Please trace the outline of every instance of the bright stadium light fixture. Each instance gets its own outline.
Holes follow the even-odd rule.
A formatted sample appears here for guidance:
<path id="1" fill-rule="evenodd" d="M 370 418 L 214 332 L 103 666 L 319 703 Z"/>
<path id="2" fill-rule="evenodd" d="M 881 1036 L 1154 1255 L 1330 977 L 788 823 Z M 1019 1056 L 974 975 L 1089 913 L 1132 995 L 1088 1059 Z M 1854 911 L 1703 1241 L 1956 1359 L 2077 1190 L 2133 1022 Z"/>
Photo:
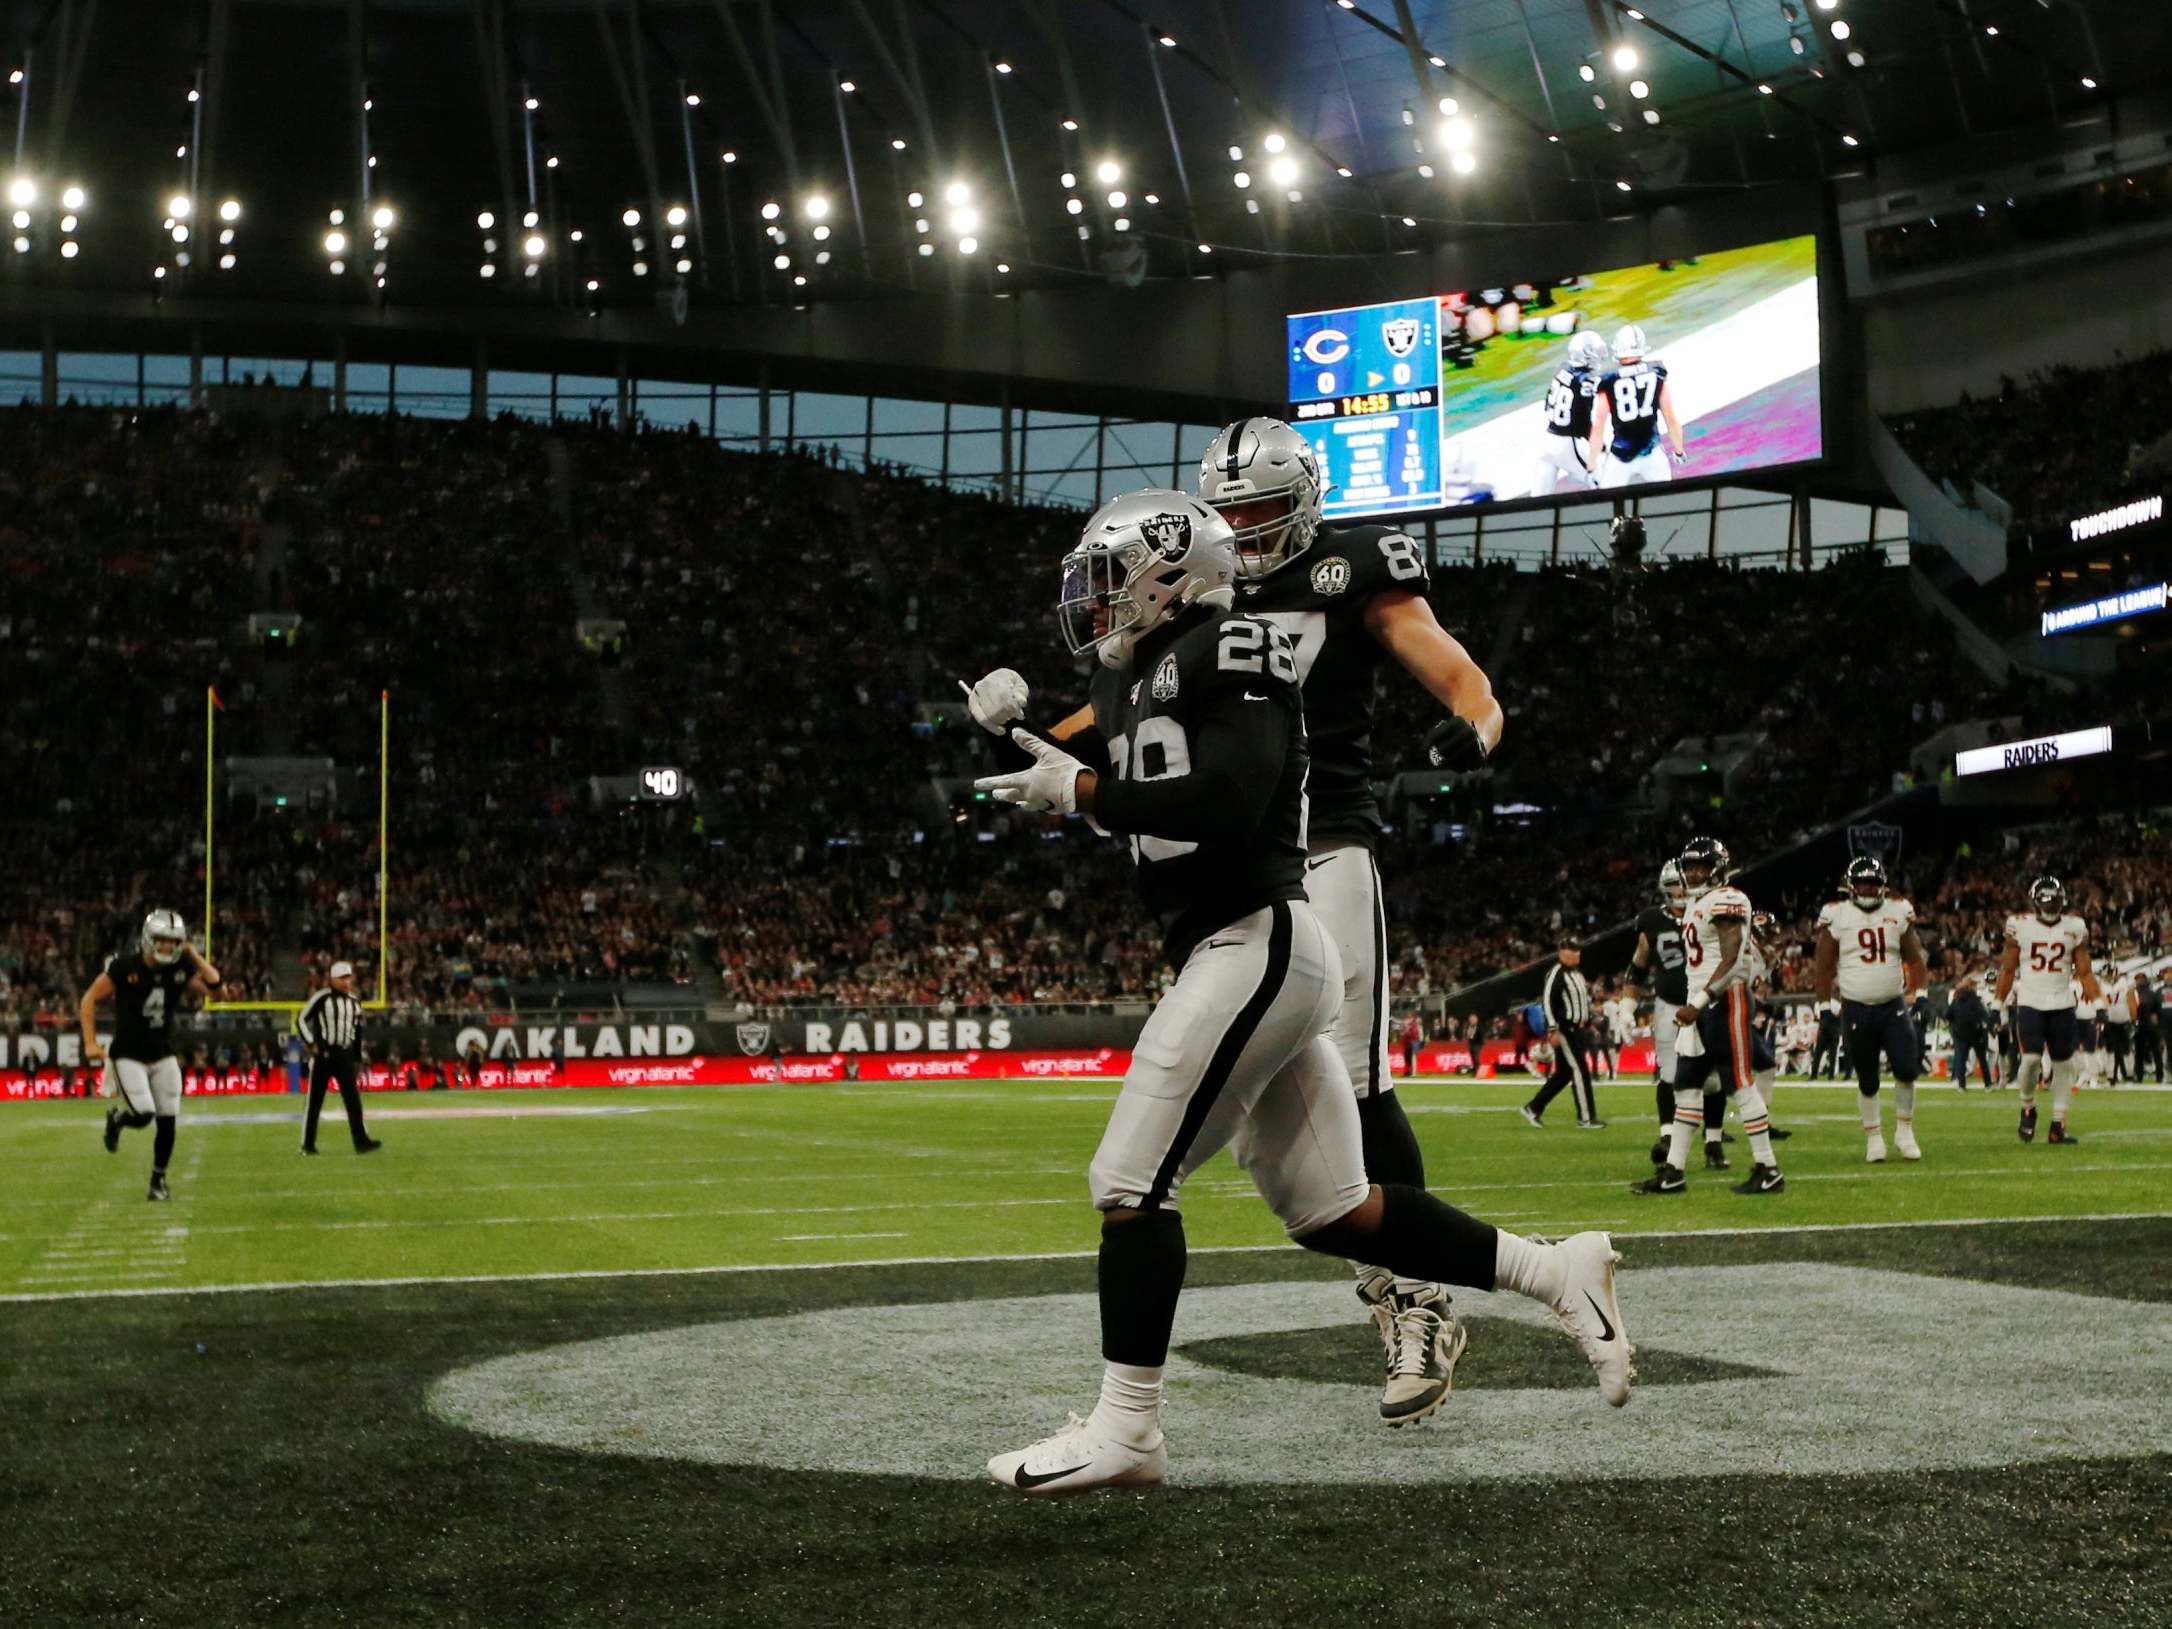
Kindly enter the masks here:
<path id="1" fill-rule="evenodd" d="M 1630 92 L 1633 98 L 1642 99 L 1649 95 L 1650 89 L 1648 82 L 1640 78 L 1631 81 L 1629 87 Z"/>
<path id="2" fill-rule="evenodd" d="M 1843 145 L 1854 148 L 1860 145 L 1858 138 L 1854 135 L 1844 133 L 1841 138 Z"/>
<path id="3" fill-rule="evenodd" d="M 1435 172 L 1433 166 L 1428 163 L 1421 163 L 1416 166 L 1416 172 L 1420 178 L 1429 180 L 1434 178 Z"/>
<path id="4" fill-rule="evenodd" d="M 327 233 L 322 241 L 326 254 L 335 256 L 343 253 L 347 246 L 347 239 L 344 233 L 335 229 Z"/>
<path id="5" fill-rule="evenodd" d="M 964 207 L 953 211 L 949 217 L 949 228 L 953 236 L 965 236 L 977 231 L 979 224 L 979 218 L 977 210 L 970 207 Z"/>
<path id="6" fill-rule="evenodd" d="M 1444 116 L 1454 116 L 1460 111 L 1460 104 L 1454 96 L 1445 96 L 1440 98 L 1437 105 L 1440 113 Z"/>
<path id="7" fill-rule="evenodd" d="M 922 257 L 929 257 L 933 255 L 935 249 L 931 243 L 923 242 L 918 245 L 918 254 Z"/>
<path id="8" fill-rule="evenodd" d="M 1581 79 L 1587 83 L 1593 82 L 1597 77 L 1595 69 L 1588 63 L 1580 65 L 1578 72 Z"/>
<path id="9" fill-rule="evenodd" d="M 966 255 L 971 255 L 977 252 L 978 246 L 977 239 L 971 236 L 967 236 L 960 239 L 957 246 L 960 253 Z"/>
<path id="10" fill-rule="evenodd" d="M 524 213 L 522 220 L 523 228 L 534 229 L 539 225 L 539 217 L 538 212 L 531 210 Z"/>
<path id="11" fill-rule="evenodd" d="M 1211 255 L 1213 252 L 1213 245 L 1203 242 L 1197 245 L 1198 252 L 1204 255 Z"/>
<path id="12" fill-rule="evenodd" d="M 1270 132 L 1262 139 L 1262 146 L 1269 154 L 1277 154 L 1283 152 L 1286 146 L 1286 139 L 1280 132 Z"/>
<path id="13" fill-rule="evenodd" d="M 1852 31 L 1851 26 L 1846 20 L 1840 19 L 1835 21 L 1829 26 L 1833 39 L 1840 41 L 1846 41 L 1850 36 Z"/>
<path id="14" fill-rule="evenodd" d="M 590 292 L 597 292 L 600 288 L 600 280 L 592 278 L 586 281 L 586 289 Z"/>
<path id="15" fill-rule="evenodd" d="M 560 161 L 557 155 L 554 154 L 547 157 L 545 161 L 545 165 L 546 169 L 554 170 L 559 167 Z"/>
<path id="16" fill-rule="evenodd" d="M 531 112 L 539 110 L 540 105 L 539 100 L 532 96 L 525 98 L 524 103 L 526 110 Z"/>
<path id="17" fill-rule="evenodd" d="M 1160 44 L 1167 48 L 1174 48 L 1177 44 L 1176 38 L 1166 33 L 1159 33 L 1157 37 Z"/>
<path id="18" fill-rule="evenodd" d="M 1298 171 L 1296 160 L 1286 155 L 1272 159 L 1268 167 L 1269 179 L 1278 186 L 1287 187 L 1295 181 Z"/>
<path id="19" fill-rule="evenodd" d="M 2099 87 L 2096 79 L 2090 76 L 2083 75 L 2080 82 L 2083 88 L 2087 90 L 2094 90 Z"/>
<path id="20" fill-rule="evenodd" d="M 541 234 L 533 234 L 524 239 L 523 250 L 530 259 L 538 259 L 546 252 L 546 239 Z"/>
<path id="21" fill-rule="evenodd" d="M 1406 215 L 1401 218 L 1401 223 L 1406 227 L 1414 228 L 1417 223 L 1415 219 Z"/>
<path id="22" fill-rule="evenodd" d="M 583 242 L 584 234 L 581 229 L 575 228 L 569 234 L 570 242 L 577 243 Z"/>
<path id="23" fill-rule="evenodd" d="M 907 194 L 908 207 L 916 210 L 924 206 L 925 200 L 924 194 L 916 188 Z"/>
<path id="24" fill-rule="evenodd" d="M 946 202 L 954 206 L 966 204 L 969 200 L 971 195 L 971 187 L 966 182 L 954 180 L 945 187 L 944 196 Z"/>
<path id="25" fill-rule="evenodd" d="M 760 215 L 765 221 L 773 221 L 779 218 L 781 214 L 781 206 L 774 201 L 767 201 L 761 206 Z"/>
<path id="26" fill-rule="evenodd" d="M 190 213 L 192 205 L 191 199 L 185 195 L 176 194 L 167 201 L 167 213 L 178 220 L 187 218 Z M 11 188 L 11 200 L 14 195 Z"/>
<path id="27" fill-rule="evenodd" d="M 16 253 L 21 254 L 27 254 L 31 247 L 30 240 L 25 236 L 17 236 L 13 241 L 13 246 Z"/>
<path id="28" fill-rule="evenodd" d="M 806 199 L 802 210 L 809 219 L 817 221 L 825 221 L 830 212 L 830 203 L 826 196 L 819 194 L 813 194 Z"/>
<path id="29" fill-rule="evenodd" d="M 380 205 L 373 213 L 371 218 L 373 227 L 380 232 L 389 231 L 395 223 L 395 213 L 391 207 Z"/>
<path id="30" fill-rule="evenodd" d="M 839 90 L 845 94 L 852 94 L 856 92 L 856 83 L 849 79 L 839 81 Z"/>
<path id="31" fill-rule="evenodd" d="M 687 210 L 682 206 L 672 205 L 666 212 L 666 223 L 673 227 L 683 226 L 687 218 Z"/>
<path id="32" fill-rule="evenodd" d="M 1637 67 L 1639 59 L 1638 54 L 1634 47 L 1624 43 L 1615 47 L 1611 55 L 1612 64 L 1618 71 L 1629 72 Z"/>
<path id="33" fill-rule="evenodd" d="M 738 157 L 735 150 L 726 150 L 721 155 L 721 161 L 728 165 L 736 164 Z"/>
<path id="34" fill-rule="evenodd" d="M 1076 197 L 1067 198 L 1065 206 L 1067 213 L 1076 216 L 1082 213 L 1084 208 L 1083 201 Z"/>
<path id="35" fill-rule="evenodd" d="M 1477 166 L 1476 154 L 1467 150 L 1453 153 L 1450 160 L 1451 167 L 1459 174 L 1469 174 L 1474 172 Z"/>
<path id="36" fill-rule="evenodd" d="M 1252 179 L 1249 173 L 1243 170 L 1238 170 L 1232 175 L 1233 184 L 1240 190 L 1249 189 Z"/>
<path id="37" fill-rule="evenodd" d="M 638 226 L 640 219 L 639 211 L 629 207 L 622 214 L 621 219 L 624 226 L 631 228 Z"/>
<path id="38" fill-rule="evenodd" d="M 678 273 L 684 275 L 692 270 L 692 260 L 685 258 L 681 258 L 675 262 L 675 269 Z"/>
<path id="39" fill-rule="evenodd" d="M 486 261 L 479 268 L 479 275 L 486 280 L 494 277 L 496 268 L 494 264 Z"/>
<path id="40" fill-rule="evenodd" d="M 892 150 L 898 152 L 906 151 L 907 143 L 903 137 L 892 137 L 890 143 Z"/>
<path id="41" fill-rule="evenodd" d="M 1840 4 L 1840 0 L 1815 0 L 1818 10 L 1829 12 L 1836 10 Z"/>
<path id="42" fill-rule="evenodd" d="M 79 217 L 73 213 L 61 216 L 60 229 L 64 234 L 71 234 L 78 230 L 80 223 Z"/>
<path id="43" fill-rule="evenodd" d="M 65 259 L 74 259 L 79 252 L 79 245 L 74 240 L 64 240 L 60 246 L 60 254 Z"/>
<path id="44" fill-rule="evenodd" d="M 1470 119 L 1459 116 L 1444 123 L 1440 131 L 1441 144 L 1451 152 L 1467 150 L 1475 145 L 1475 127 Z"/>
<path id="45" fill-rule="evenodd" d="M 493 212 L 486 210 L 478 213 L 475 221 L 478 228 L 486 231 L 491 229 L 495 223 L 495 218 Z"/>
<path id="46" fill-rule="evenodd" d="M 1009 75 L 1013 70 L 1012 64 L 1004 60 L 999 60 L 994 63 L 994 71 L 1001 75 Z"/>
<path id="47" fill-rule="evenodd" d="M 1858 49 L 1851 49 L 1847 54 L 1847 60 L 1851 67 L 1860 69 L 1866 66 L 1867 59 L 1864 53 Z"/>
<path id="48" fill-rule="evenodd" d="M 171 230 L 172 240 L 178 244 L 187 242 L 189 237 L 189 229 L 185 224 L 177 223 Z"/>
<path id="49" fill-rule="evenodd" d="M 86 203 L 88 197 L 80 185 L 70 185 L 64 189 L 61 195 L 61 202 L 64 208 L 72 212 L 82 210 Z"/>
<path id="50" fill-rule="evenodd" d="M 1112 190 L 1107 195 L 1107 200 L 1109 207 L 1120 210 L 1127 206 L 1128 195 L 1121 190 Z"/>
<path id="51" fill-rule="evenodd" d="M 328 269 L 334 275 L 343 275 L 346 268 L 344 261 L 340 259 L 334 259 L 329 262 Z"/>
<path id="52" fill-rule="evenodd" d="M 1632 184 L 1628 181 L 1624 179 L 1617 179 L 1615 184 L 1618 190 L 1625 193 L 1632 191 Z"/>
<path id="53" fill-rule="evenodd" d="M 1228 156 L 1231 162 L 1241 162 L 1245 156 L 1242 146 L 1232 145 L 1228 149 Z"/>
<path id="54" fill-rule="evenodd" d="M 1353 177 L 1354 173 L 1348 166 L 1337 166 L 1336 171 L 1337 175 L 1342 178 L 1348 179 Z"/>
<path id="55" fill-rule="evenodd" d="M 632 273 L 637 277 L 645 277 L 648 273 L 648 267 L 646 261 L 635 261 L 632 266 Z"/>
<path id="56" fill-rule="evenodd" d="M 691 108 L 698 108 L 701 104 L 701 96 L 697 93 L 688 93 L 685 98 L 685 105 Z"/>
<path id="57" fill-rule="evenodd" d="M 1760 82 L 1757 87 L 1760 94 L 1769 96 L 1775 93 L 1772 84 Z"/>
<path id="58" fill-rule="evenodd" d="M 789 254 L 780 253 L 773 258 L 772 264 L 775 269 L 782 270 L 789 268 L 791 262 Z"/>
<path id="59" fill-rule="evenodd" d="M 13 213 L 10 224 L 18 230 L 27 229 L 31 224 L 31 217 L 28 211 L 18 210 Z"/>
<path id="60" fill-rule="evenodd" d="M 238 221 L 242 213 L 242 206 L 238 200 L 230 198 L 221 202 L 218 211 L 219 218 L 224 222 L 231 223 Z"/>
<path id="61" fill-rule="evenodd" d="M 1656 125 L 1661 122 L 1661 116 L 1656 109 L 1646 108 L 1642 115 L 1644 122 L 1648 125 Z"/>
<path id="62" fill-rule="evenodd" d="M 1061 121 L 1061 128 L 1068 132 L 1075 132 L 1080 128 L 1077 120 L 1067 117 Z"/>
<path id="63" fill-rule="evenodd" d="M 231 252 L 222 253 L 219 262 L 219 270 L 232 270 L 237 262 L 237 256 Z"/>

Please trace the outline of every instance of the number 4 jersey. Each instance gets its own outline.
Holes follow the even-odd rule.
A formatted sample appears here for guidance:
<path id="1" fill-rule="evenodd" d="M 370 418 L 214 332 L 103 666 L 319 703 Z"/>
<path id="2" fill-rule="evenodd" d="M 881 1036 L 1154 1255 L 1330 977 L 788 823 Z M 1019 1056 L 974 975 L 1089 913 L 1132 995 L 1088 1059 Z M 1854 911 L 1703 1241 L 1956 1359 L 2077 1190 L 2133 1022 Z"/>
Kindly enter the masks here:
<path id="1" fill-rule="evenodd" d="M 2005 938 L 2018 947 L 2018 966 L 2012 997 L 2016 1005 L 2041 1011 L 2071 1010 L 2074 1006 L 2073 987 L 2075 953 L 2087 944 L 2087 928 L 2080 917 L 2069 914 L 2048 925 L 2032 913 L 2008 918 Z"/>
<path id="2" fill-rule="evenodd" d="M 1887 897 L 1866 911 L 1851 899 L 1827 904 L 1820 911 L 1818 928 L 1837 943 L 1837 992 L 1848 1001 L 1876 1005 L 1900 998 L 1905 980 L 1900 942 L 1915 922 L 1912 904 L 1906 899 Z"/>
<path id="3" fill-rule="evenodd" d="M 1382 825 L 1372 784 L 1377 672 L 1385 651 L 1365 625 L 1366 606 L 1381 592 L 1403 588 L 1422 595 L 1428 584 L 1421 547 L 1404 533 L 1389 527 L 1321 528 L 1310 547 L 1264 578 L 1239 584 L 1239 611 L 1263 617 L 1287 633 L 1294 649 L 1311 755 L 1311 836 L 1373 843 Z"/>
<path id="4" fill-rule="evenodd" d="M 1138 825 L 1170 826 L 1169 811 L 1149 823 L 1125 786 L 1105 789 L 1099 802 L 1106 827 L 1128 837 L 1145 905 L 1163 924 L 1167 960 L 1180 967 L 1202 938 L 1269 904 L 1305 898 L 1307 749 L 1295 659 L 1287 636 L 1262 620 L 1236 614 L 1188 621 L 1172 639 L 1146 638 L 1129 671 L 1097 670 L 1090 691 L 1095 726 L 1116 782 L 1146 785 L 1196 780 L 1204 807 L 1192 808 L 1174 788 L 1156 801 L 1180 804 L 1175 825 L 1200 833 L 1195 840 L 1145 834 Z M 1273 778 L 1258 825 L 1244 830 L 1236 817 L 1232 788 L 1255 788 L 1266 775 Z"/>
<path id="5" fill-rule="evenodd" d="M 114 988 L 114 1033 L 108 1050 L 111 1056 L 149 1063 L 175 1054 L 171 1025 L 195 971 L 185 958 L 164 964 L 152 962 L 137 952 L 113 956 L 104 969 Z"/>

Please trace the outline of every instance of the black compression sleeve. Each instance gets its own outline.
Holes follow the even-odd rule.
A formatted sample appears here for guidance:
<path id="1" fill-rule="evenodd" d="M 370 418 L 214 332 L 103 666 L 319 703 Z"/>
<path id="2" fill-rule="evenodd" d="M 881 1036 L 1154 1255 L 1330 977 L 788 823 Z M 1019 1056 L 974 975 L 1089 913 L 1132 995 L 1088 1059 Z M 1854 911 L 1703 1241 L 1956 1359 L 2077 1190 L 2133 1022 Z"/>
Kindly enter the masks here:
<path id="1" fill-rule="evenodd" d="M 1101 780 L 1093 814 L 1103 828 L 1115 833 L 1136 833 L 1192 842 L 1248 832 L 1258 827 L 1281 776 L 1287 751 L 1287 721 L 1280 705 L 1273 701 L 1249 702 L 1232 695 L 1195 724 L 1191 772 L 1159 781 Z"/>

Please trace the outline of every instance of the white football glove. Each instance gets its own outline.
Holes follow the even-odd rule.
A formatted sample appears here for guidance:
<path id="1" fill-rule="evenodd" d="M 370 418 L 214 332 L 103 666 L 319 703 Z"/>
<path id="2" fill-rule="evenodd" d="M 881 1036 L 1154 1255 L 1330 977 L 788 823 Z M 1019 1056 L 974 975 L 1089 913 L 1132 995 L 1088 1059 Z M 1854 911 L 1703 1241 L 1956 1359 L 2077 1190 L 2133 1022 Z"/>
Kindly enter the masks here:
<path id="1" fill-rule="evenodd" d="M 992 734 L 1001 736 L 1011 724 L 1023 717 L 1029 694 L 1028 684 L 1014 669 L 1002 668 L 990 672 L 972 686 L 960 681 L 960 688 L 965 694 L 970 715 L 978 725 Z"/>
<path id="2" fill-rule="evenodd" d="M 1011 730 L 1011 739 L 1036 759 L 1032 768 L 1008 774 L 976 779 L 975 788 L 989 792 L 995 801 L 1016 806 L 1028 812 L 1058 811 L 1068 814 L 1076 812 L 1076 783 L 1086 765 L 1060 748 L 1020 728 Z"/>

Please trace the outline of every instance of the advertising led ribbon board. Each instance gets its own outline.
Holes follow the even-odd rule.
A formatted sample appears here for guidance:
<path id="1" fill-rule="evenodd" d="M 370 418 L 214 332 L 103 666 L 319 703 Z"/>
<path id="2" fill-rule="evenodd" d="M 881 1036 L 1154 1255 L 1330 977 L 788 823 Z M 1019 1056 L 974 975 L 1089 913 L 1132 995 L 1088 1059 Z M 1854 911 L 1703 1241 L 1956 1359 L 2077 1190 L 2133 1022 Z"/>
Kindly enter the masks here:
<path id="1" fill-rule="evenodd" d="M 2167 606 L 2168 584 L 2161 583 L 2128 590 L 2092 601 L 2042 612 L 2041 631 L 2044 636 L 2072 631 L 2126 618 L 2165 610 Z"/>
<path id="2" fill-rule="evenodd" d="M 2082 730 L 1964 750 L 1956 753 L 1956 775 L 1965 776 L 2021 768 L 2044 767 L 2088 756 L 2107 754 L 2112 750 L 2112 729 L 2107 725 Z"/>
<path id="3" fill-rule="evenodd" d="M 1821 343 L 1816 239 L 1803 236 L 1643 266 L 1291 315 L 1286 320 L 1288 418 L 1311 442 L 1328 485 L 1327 518 L 1348 519 L 1464 505 L 1586 495 L 1590 491 L 1799 465 L 1822 457 Z M 1570 343 L 1581 333 L 1602 341 L 1592 367 L 1570 369 Z M 1599 453 L 1590 456 L 1591 424 L 1603 401 Z M 1683 459 L 1672 457 L 1675 429 L 1683 439 Z"/>

